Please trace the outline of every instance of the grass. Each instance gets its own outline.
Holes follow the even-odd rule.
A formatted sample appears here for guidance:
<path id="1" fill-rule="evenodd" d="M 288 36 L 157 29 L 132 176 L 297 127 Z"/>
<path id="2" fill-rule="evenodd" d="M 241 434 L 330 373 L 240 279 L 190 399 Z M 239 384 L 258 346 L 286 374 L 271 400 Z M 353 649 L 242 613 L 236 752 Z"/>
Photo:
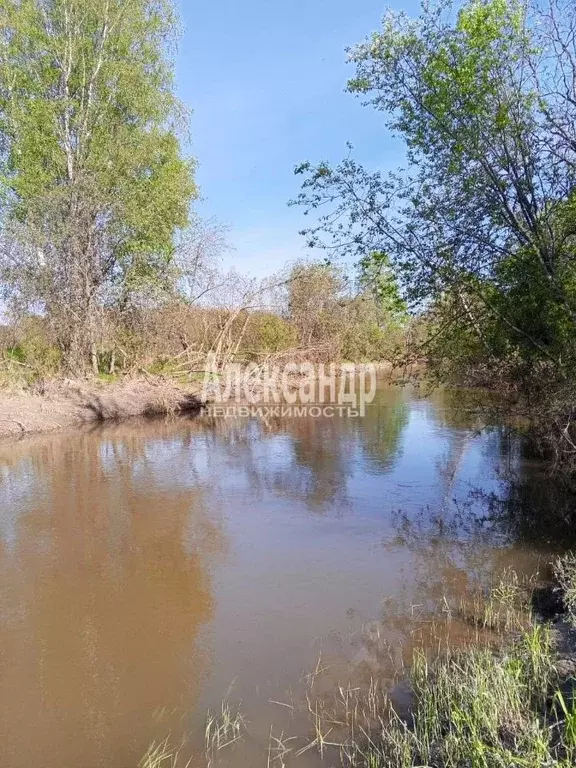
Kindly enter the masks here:
<path id="1" fill-rule="evenodd" d="M 302 752 L 313 747 L 323 756 L 331 747 L 330 766 L 337 762 L 344 768 L 565 768 L 576 765 L 576 705 L 568 702 L 559 689 L 553 637 L 550 626 L 536 621 L 521 604 L 522 588 L 512 573 L 489 593 L 482 606 L 478 602 L 456 611 L 479 631 L 468 647 L 453 649 L 448 643 L 432 660 L 423 649 L 415 653 L 409 677 L 413 700 L 410 715 L 401 716 L 385 693 L 373 682 L 367 690 L 339 688 L 328 704 L 321 700 L 309 701 L 312 723 L 312 738 Z M 566 584 L 572 588 L 576 574 L 576 559 L 564 564 Z M 491 641 L 479 629 L 492 631 Z"/>
<path id="2" fill-rule="evenodd" d="M 208 768 L 214 764 L 218 753 L 230 746 L 241 739 L 246 729 L 246 724 L 239 705 L 233 708 L 227 700 L 223 700 L 219 712 L 214 713 L 208 712 L 205 729 L 205 755 Z"/>
<path id="3" fill-rule="evenodd" d="M 169 742 L 169 737 L 160 743 L 153 742 L 139 764 L 139 768 L 190 768 L 191 761 L 184 762 L 181 758 L 181 753 L 180 749 L 172 747 Z"/>
<path id="4" fill-rule="evenodd" d="M 520 584 L 514 573 L 509 572 L 488 594 L 452 609 L 445 600 L 441 611 L 448 625 L 455 617 L 471 629 L 468 643 L 454 649 L 444 628 L 434 654 L 423 648 L 415 651 L 408 677 L 412 697 L 409 709 L 400 713 L 388 693 L 389 687 L 374 679 L 366 686 L 339 685 L 328 695 L 316 695 L 326 668 L 320 658 L 313 672 L 303 678 L 307 690 L 302 698 L 310 720 L 310 735 L 305 739 L 270 728 L 268 749 L 261 762 L 269 768 L 290 768 L 315 755 L 319 765 L 346 768 L 568 768 L 576 765 L 576 696 L 572 696 L 556 670 L 555 629 L 530 615 L 528 586 Z M 223 701 L 219 711 L 208 715 L 205 731 L 205 764 L 210 767 L 220 762 L 220 753 L 244 737 L 247 724 L 240 710 Z M 576 607 L 576 557 L 570 556 L 557 562 L 556 571 L 569 611 Z M 180 768 L 179 754 L 166 743 L 152 746 L 139 768 Z M 297 705 L 279 703 L 293 711 Z M 234 766 L 228 753 L 226 765 Z"/>
<path id="5" fill-rule="evenodd" d="M 576 626 L 576 554 L 573 553 L 560 558 L 556 561 L 554 569 L 557 580 L 562 590 L 569 620 L 572 625 Z"/>
<path id="6" fill-rule="evenodd" d="M 422 653 L 416 656 L 411 676 L 415 699 L 414 728 L 408 728 L 399 718 L 394 718 L 382 728 L 379 741 L 371 741 L 371 766 L 407 766 L 422 765 L 491 767 L 519 765 L 561 765 L 553 760 L 551 732 L 540 715 L 546 709 L 547 691 L 551 673 L 549 630 L 535 626 L 512 648 L 502 655 L 495 655 L 491 649 L 449 651 L 430 664 Z M 362 759 L 351 764 L 362 765 Z"/>
<path id="7" fill-rule="evenodd" d="M 224 698 L 217 713 L 208 712 L 205 727 L 205 746 L 203 758 L 198 758 L 185 760 L 183 756 L 185 744 L 178 747 L 172 746 L 169 736 L 163 742 L 153 742 L 140 762 L 138 768 L 197 768 L 201 765 L 205 768 L 210 768 L 217 763 L 219 754 L 224 750 L 241 739 L 246 731 L 246 724 L 239 705 L 234 707 Z"/>

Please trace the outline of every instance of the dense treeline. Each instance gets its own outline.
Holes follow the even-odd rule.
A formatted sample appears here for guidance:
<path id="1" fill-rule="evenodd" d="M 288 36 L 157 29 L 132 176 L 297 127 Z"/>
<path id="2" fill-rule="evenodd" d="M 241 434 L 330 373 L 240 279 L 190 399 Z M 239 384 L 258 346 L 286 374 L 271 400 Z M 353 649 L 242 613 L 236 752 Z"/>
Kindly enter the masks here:
<path id="1" fill-rule="evenodd" d="M 233 362 L 262 362 L 298 359 L 322 362 L 392 360 L 399 355 L 410 327 L 409 318 L 394 281 L 387 276 L 385 294 L 347 279 L 344 270 L 318 262 L 300 262 L 281 273 L 261 282 L 243 278 L 234 272 L 225 275 L 204 263 L 189 286 L 195 290 L 186 294 L 182 288 L 161 301 L 121 308 L 108 306 L 100 312 L 98 330 L 94 337 L 96 370 L 101 377 L 141 372 L 188 376 L 201 372 L 207 359 L 221 367 Z M 20 315 L 19 321 L 3 328 L 1 342 L 4 381 L 26 383 L 65 371 L 65 359 L 49 317 L 28 314 Z"/>
<path id="2" fill-rule="evenodd" d="M 525 407 L 537 435 L 566 459 L 575 451 L 574 407 L 576 359 L 576 7 L 571 0 L 468 0 L 461 5 L 442 0 L 424 6 L 416 20 L 390 12 L 377 32 L 349 52 L 356 71 L 347 88 L 369 106 L 387 115 L 389 128 L 406 144 L 406 169 L 387 175 L 362 168 L 351 155 L 337 166 L 304 164 L 296 170 L 306 176 L 299 202 L 322 215 L 318 226 L 307 232 L 311 244 L 356 255 L 375 271 L 383 252 L 401 280 L 410 308 L 425 320 L 425 340 L 414 353 L 424 358 L 440 380 L 493 387 L 511 394 Z"/>

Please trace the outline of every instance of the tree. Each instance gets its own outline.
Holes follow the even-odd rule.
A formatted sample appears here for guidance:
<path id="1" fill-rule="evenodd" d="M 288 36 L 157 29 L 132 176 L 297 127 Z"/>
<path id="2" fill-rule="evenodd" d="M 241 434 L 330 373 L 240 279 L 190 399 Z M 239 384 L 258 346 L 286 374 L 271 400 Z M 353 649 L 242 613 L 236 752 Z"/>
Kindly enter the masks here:
<path id="1" fill-rule="evenodd" d="M 288 305 L 289 319 L 297 329 L 301 345 L 309 347 L 334 335 L 337 303 L 343 287 L 343 280 L 336 267 L 320 262 L 303 263 L 294 264 L 289 280 L 289 301 Z"/>
<path id="2" fill-rule="evenodd" d="M 567 0 L 468 0 L 457 8 L 448 0 L 424 4 L 418 20 L 389 12 L 379 30 L 349 53 L 357 72 L 348 89 L 388 116 L 388 126 L 405 141 L 408 168 L 387 175 L 365 169 L 349 155 L 338 165 L 304 163 L 295 170 L 306 177 L 298 202 L 320 215 L 317 225 L 305 231 L 310 244 L 356 256 L 368 272 L 378 269 L 378 254 L 386 254 L 418 322 L 419 355 L 424 355 L 440 377 L 498 387 L 517 394 L 540 438 L 567 458 L 575 448 L 576 304 L 576 6 Z"/>
<path id="3" fill-rule="evenodd" d="M 372 252 L 359 261 L 360 273 L 359 285 L 360 289 L 368 292 L 373 298 L 381 313 L 391 320 L 401 323 L 407 318 L 407 305 L 401 294 L 400 288 L 387 254 L 383 252 Z"/>
<path id="4" fill-rule="evenodd" d="M 176 233 L 187 226 L 190 202 L 196 195 L 192 162 L 182 156 L 177 131 L 184 114 L 174 94 L 170 52 L 175 39 L 176 17 L 170 0 L 25 0 L 16 3 L 6 0 L 0 6 L 0 166 L 3 282 L 11 298 L 41 309 L 54 324 L 69 370 L 82 371 L 90 358 L 95 368 L 98 317 L 113 288 L 122 287 L 123 294 L 163 279 L 173 257 Z"/>
<path id="5" fill-rule="evenodd" d="M 426 344 L 435 348 L 437 360 L 452 357 L 464 333 L 470 361 L 488 366 L 508 383 L 527 391 L 549 381 L 568 382 L 576 369 L 576 144 L 574 129 L 576 122 L 576 6 L 566 0 L 547 0 L 531 5 L 523 0 L 468 0 L 456 10 L 450 0 L 424 4 L 418 20 L 389 12 L 379 30 L 349 53 L 357 72 L 347 87 L 368 105 L 387 114 L 389 127 L 405 141 L 408 169 L 387 175 L 366 170 L 350 155 L 337 166 L 302 164 L 296 171 L 306 176 L 298 202 L 321 215 L 317 225 L 306 231 L 309 243 L 364 259 L 364 269 L 378 266 L 374 254 L 386 253 L 414 311 L 433 318 Z M 462 370 L 462 355 L 453 370 Z"/>

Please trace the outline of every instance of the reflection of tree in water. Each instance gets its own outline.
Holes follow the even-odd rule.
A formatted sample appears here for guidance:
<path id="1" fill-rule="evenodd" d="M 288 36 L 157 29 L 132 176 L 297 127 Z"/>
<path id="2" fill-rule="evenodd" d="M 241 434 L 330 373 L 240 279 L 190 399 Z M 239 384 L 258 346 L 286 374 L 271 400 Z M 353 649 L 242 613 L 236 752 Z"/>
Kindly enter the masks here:
<path id="1" fill-rule="evenodd" d="M 399 514 L 395 517 L 396 537 L 383 544 L 392 557 L 399 548 L 403 551 L 393 595 L 384 597 L 380 617 L 363 628 L 355 661 L 361 668 L 365 667 L 370 675 L 392 680 L 411 663 L 414 649 L 424 649 L 434 654 L 448 642 L 452 648 L 466 644 L 484 634 L 490 641 L 490 633 L 481 631 L 470 619 L 477 611 L 480 598 L 512 569 L 523 582 L 531 579 L 539 565 L 538 557 L 534 553 L 512 547 L 499 546 L 485 538 L 479 528 L 476 535 L 470 537 L 461 529 L 457 517 L 448 522 L 443 516 L 433 516 L 430 510 L 424 510 L 421 514 L 409 517 Z"/>
<path id="2" fill-rule="evenodd" d="M 286 422 L 286 433 L 291 437 L 291 446 L 292 460 L 288 466 L 266 474 L 265 479 L 268 488 L 280 495 L 286 495 L 304 502 L 315 510 L 327 505 L 347 506 L 348 502 L 347 491 L 347 481 L 352 471 L 350 456 L 355 448 L 350 430 L 344 419 L 294 419 Z"/>
<path id="3" fill-rule="evenodd" d="M 206 519 L 200 491 L 178 481 L 189 469 L 184 437 L 164 439 L 155 425 L 149 435 L 144 429 L 108 431 L 101 437 L 87 434 L 23 444 L 21 457 L 17 445 L 4 457 L 10 465 L 11 487 L 20 480 L 27 492 L 18 499 L 18 515 L 8 535 L 0 541 L 0 590 L 2 609 L 0 625 L 0 717 L 4 762 L 14 768 L 21 766 L 105 765 L 110 768 L 136 764 L 154 735 L 164 736 L 185 711 L 193 709 L 202 676 L 208 671 L 206 651 L 194 646 L 201 628 L 210 618 L 213 610 L 207 557 L 223 549 L 222 531 Z M 158 489 L 151 475 L 155 453 L 168 455 L 175 482 Z"/>
<path id="4" fill-rule="evenodd" d="M 364 454 L 374 462 L 374 466 L 367 464 L 367 471 L 379 473 L 390 469 L 399 456 L 400 452 L 402 436 L 408 424 L 410 415 L 409 406 L 401 389 L 382 389 L 376 392 L 375 400 L 369 407 L 365 416 L 360 424 L 356 424 L 356 429 Z"/>
<path id="5" fill-rule="evenodd" d="M 576 500 L 574 489 L 562 476 L 553 474 L 550 465 L 529 457 L 523 437 L 508 427 L 496 426 L 483 432 L 483 452 L 491 474 L 497 481 L 497 490 L 480 487 L 471 487 L 466 498 L 453 508 L 453 522 L 457 521 L 461 533 L 466 526 L 469 534 L 479 534 L 492 541 L 527 548 L 546 553 L 563 551 L 576 545 L 576 529 L 572 524 Z M 450 454 L 444 468 L 449 496 L 450 474 L 453 479 L 466 448 L 466 438 L 453 434 Z"/>
<path id="6" fill-rule="evenodd" d="M 430 417 L 438 426 L 453 429 L 476 430 L 501 426 L 503 410 L 497 396 L 486 391 L 465 389 L 455 390 L 437 388 L 430 391 L 425 388 L 419 391 L 420 396 L 425 397 L 429 408 Z"/>
<path id="7" fill-rule="evenodd" d="M 473 490 L 470 495 L 476 505 L 480 503 L 485 510 L 485 518 L 489 525 L 508 540 L 521 543 L 538 551 L 559 553 L 574 548 L 576 544 L 576 528 L 573 523 L 576 506 L 576 495 L 573 488 L 562 477 L 552 476 L 548 467 L 536 463 L 526 462 L 519 467 L 502 472 L 503 491 L 487 493 L 481 489 Z"/>
<path id="8" fill-rule="evenodd" d="M 431 606 L 451 593 L 464 595 L 472 586 L 497 578 L 506 569 L 512 567 L 521 573 L 530 573 L 535 563 L 554 552 L 559 543 L 549 535 L 543 536 L 542 525 L 546 526 L 543 503 L 551 510 L 554 505 L 553 484 L 543 485 L 541 474 L 521 461 L 519 440 L 514 441 L 506 431 L 492 431 L 484 441 L 484 452 L 490 467 L 490 476 L 499 477 L 498 492 L 470 487 L 464 499 L 454 499 L 454 481 L 469 445 L 469 440 L 465 434 L 453 433 L 448 454 L 440 473 L 443 484 L 443 504 L 437 508 L 426 507 L 414 513 L 398 511 L 391 516 L 396 536 L 386 544 L 392 549 L 400 547 L 411 552 L 409 589 L 413 589 Z"/>
<path id="9" fill-rule="evenodd" d="M 266 422 L 246 419 L 213 420 L 206 434 L 206 439 L 217 444 L 219 454 L 212 457 L 218 462 L 220 453 L 226 454 L 229 465 L 248 478 L 250 488 L 252 492 L 265 490 L 278 496 L 296 500 L 318 510 L 325 505 L 341 507 L 347 504 L 347 480 L 352 471 L 350 459 L 355 450 L 354 436 L 347 419 L 331 418 L 274 418 Z"/>
<path id="10" fill-rule="evenodd" d="M 355 470 L 354 462 L 359 458 L 363 463 L 363 469 L 380 473 L 390 469 L 399 456 L 402 434 L 408 422 L 409 410 L 400 390 L 388 390 L 384 393 L 378 392 L 376 401 L 368 408 L 365 418 L 330 417 L 308 418 L 273 418 L 264 423 L 251 420 L 214 419 L 210 422 L 211 438 L 217 440 L 219 448 L 228 454 L 230 463 L 248 476 L 252 489 L 264 489 L 277 495 L 294 499 L 315 509 L 332 506 L 341 509 L 350 504 L 347 488 L 348 481 Z"/>
<path id="11" fill-rule="evenodd" d="M 568 525 L 575 498 L 541 467 L 523 460 L 521 441 L 504 430 L 491 432 L 484 441 L 484 452 L 493 473 L 500 475 L 499 490 L 488 492 L 481 488 L 471 488 L 463 502 L 452 498 L 453 484 L 468 447 L 467 433 L 453 432 L 442 472 L 444 503 L 433 508 L 427 507 L 413 513 L 396 510 L 391 519 L 395 535 L 382 544 L 392 557 L 397 551 L 402 553 L 400 569 L 393 598 L 384 599 L 381 618 L 366 627 L 362 637 L 362 650 L 359 657 L 371 669 L 396 667 L 409 661 L 414 646 L 434 647 L 443 633 L 454 644 L 470 641 L 471 631 L 477 632 L 464 617 L 452 614 L 449 623 L 443 609 L 470 603 L 471 597 L 484 592 L 512 569 L 522 581 L 529 581 L 538 570 L 545 572 L 553 554 L 574 545 L 576 532 Z"/>

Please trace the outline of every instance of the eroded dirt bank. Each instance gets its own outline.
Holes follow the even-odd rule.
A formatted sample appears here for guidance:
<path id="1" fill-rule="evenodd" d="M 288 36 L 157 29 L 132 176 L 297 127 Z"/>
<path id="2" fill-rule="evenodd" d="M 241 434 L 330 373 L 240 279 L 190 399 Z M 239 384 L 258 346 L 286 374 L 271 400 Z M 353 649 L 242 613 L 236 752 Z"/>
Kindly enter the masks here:
<path id="1" fill-rule="evenodd" d="M 48 383 L 32 391 L 10 392 L 0 390 L 0 438 L 16 437 L 21 435 L 53 431 L 106 421 L 120 421 L 139 416 L 155 416 L 173 413 L 195 412 L 200 410 L 201 402 L 196 391 L 182 387 L 164 379 L 155 380 L 150 378 L 108 384 L 100 382 L 76 381 L 68 380 Z"/>

